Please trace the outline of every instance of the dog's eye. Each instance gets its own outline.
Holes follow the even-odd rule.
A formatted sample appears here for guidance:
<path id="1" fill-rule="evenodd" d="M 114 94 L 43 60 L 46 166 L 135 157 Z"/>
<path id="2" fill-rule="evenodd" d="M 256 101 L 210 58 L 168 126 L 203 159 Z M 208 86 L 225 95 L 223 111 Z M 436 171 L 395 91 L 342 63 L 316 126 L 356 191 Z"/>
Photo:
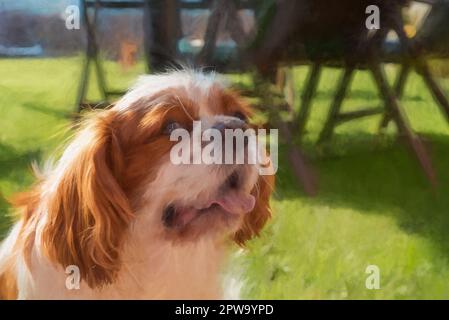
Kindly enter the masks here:
<path id="1" fill-rule="evenodd" d="M 237 112 L 234 112 L 232 116 L 238 118 L 243 121 L 247 122 L 247 119 L 246 114 L 245 116 L 242 112 L 238 111 L 235 111 Z"/>
<path id="2" fill-rule="evenodd" d="M 163 132 L 166 135 L 170 135 L 174 130 L 182 128 L 182 127 L 178 122 L 174 121 L 170 121 L 165 124 Z"/>

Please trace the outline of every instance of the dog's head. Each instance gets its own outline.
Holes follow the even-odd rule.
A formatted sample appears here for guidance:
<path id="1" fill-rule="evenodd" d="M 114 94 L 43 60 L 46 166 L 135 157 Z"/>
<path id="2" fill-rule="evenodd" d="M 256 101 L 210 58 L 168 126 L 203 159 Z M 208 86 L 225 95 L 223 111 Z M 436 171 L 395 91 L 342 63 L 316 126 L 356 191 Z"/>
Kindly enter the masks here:
<path id="1" fill-rule="evenodd" d="M 146 76 L 112 108 L 91 114 L 72 143 L 68 146 L 44 188 L 47 198 L 48 217 L 42 233 L 43 246 L 52 260 L 63 265 L 78 265 L 84 280 L 92 287 L 113 282 L 120 267 L 121 251 L 131 228 L 142 235 L 176 243 L 209 238 L 215 241 L 229 236 L 240 245 L 258 233 L 270 216 L 269 198 L 274 184 L 274 176 L 259 176 L 257 163 L 236 164 L 234 160 L 241 153 L 246 160 L 261 152 L 245 143 L 239 147 L 235 142 L 228 151 L 219 135 L 205 140 L 206 132 L 224 133 L 228 129 L 248 129 L 250 110 L 238 95 L 229 91 L 211 75 L 185 71 L 153 76 Z M 205 163 L 198 153 L 212 155 L 215 160 L 223 159 L 225 163 Z M 192 139 L 172 139 L 178 133 L 188 133 Z M 231 164 L 224 160 L 229 151 L 233 152 Z M 173 159 L 181 155 L 188 162 L 178 163 Z M 194 129 L 195 121 L 201 121 L 201 128 Z M 200 139 L 195 140 L 195 131 L 200 133 Z M 209 147 L 221 144 L 222 149 Z"/>

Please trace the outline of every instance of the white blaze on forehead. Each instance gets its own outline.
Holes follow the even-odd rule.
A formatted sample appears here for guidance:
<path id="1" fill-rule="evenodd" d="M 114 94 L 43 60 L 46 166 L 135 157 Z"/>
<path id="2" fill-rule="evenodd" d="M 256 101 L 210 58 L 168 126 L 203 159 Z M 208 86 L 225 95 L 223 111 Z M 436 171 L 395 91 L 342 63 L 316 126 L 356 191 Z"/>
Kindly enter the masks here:
<path id="1" fill-rule="evenodd" d="M 136 83 L 135 83 L 120 101 L 116 104 L 115 108 L 119 110 L 124 110 L 126 109 L 135 102 L 143 98 L 150 98 L 161 91 L 173 88 L 184 88 L 189 95 L 189 98 L 193 101 L 197 101 L 203 97 L 208 95 L 210 89 L 214 86 L 218 86 L 222 88 L 226 87 L 226 81 L 220 76 L 213 72 L 205 73 L 193 70 L 184 70 L 180 71 L 174 71 L 161 74 L 140 76 Z"/>

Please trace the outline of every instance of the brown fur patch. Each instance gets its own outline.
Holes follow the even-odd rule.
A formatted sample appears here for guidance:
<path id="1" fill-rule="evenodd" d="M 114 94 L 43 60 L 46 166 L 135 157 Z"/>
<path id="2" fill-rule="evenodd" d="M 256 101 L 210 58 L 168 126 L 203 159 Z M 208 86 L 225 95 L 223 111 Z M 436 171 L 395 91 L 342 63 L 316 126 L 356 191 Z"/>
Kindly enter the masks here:
<path id="1" fill-rule="evenodd" d="M 13 271 L 14 270 L 8 269 L 3 273 L 0 276 L 0 300 L 12 300 L 17 299 L 18 293 L 15 275 Z"/>

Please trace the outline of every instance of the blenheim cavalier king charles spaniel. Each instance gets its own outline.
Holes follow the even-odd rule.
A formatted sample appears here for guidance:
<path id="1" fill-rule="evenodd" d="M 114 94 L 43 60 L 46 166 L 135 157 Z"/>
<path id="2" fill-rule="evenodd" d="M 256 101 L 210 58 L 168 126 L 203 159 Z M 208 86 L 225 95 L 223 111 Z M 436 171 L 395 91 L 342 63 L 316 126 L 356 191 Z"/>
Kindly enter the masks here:
<path id="1" fill-rule="evenodd" d="M 200 120 L 218 128 L 226 128 L 229 122 L 234 127 L 248 128 L 249 108 L 236 93 L 230 91 L 216 76 L 188 70 L 157 75 L 145 76 L 111 108 L 90 113 L 82 123 L 75 137 L 68 145 L 57 163 L 45 173 L 31 190 L 14 198 L 13 202 L 20 212 L 20 218 L 0 247 L 0 298 L 15 299 L 204 299 L 223 298 L 222 272 L 223 264 L 232 241 L 241 246 L 249 239 L 257 235 L 270 216 L 269 198 L 273 188 L 274 176 L 260 176 L 256 164 L 190 164 L 174 165 L 170 159 L 170 150 L 176 142 L 169 139 L 170 132 L 177 127 L 191 130 L 193 121 Z M 75 288 L 67 288 L 68 270 L 79 271 L 80 284 Z"/>

